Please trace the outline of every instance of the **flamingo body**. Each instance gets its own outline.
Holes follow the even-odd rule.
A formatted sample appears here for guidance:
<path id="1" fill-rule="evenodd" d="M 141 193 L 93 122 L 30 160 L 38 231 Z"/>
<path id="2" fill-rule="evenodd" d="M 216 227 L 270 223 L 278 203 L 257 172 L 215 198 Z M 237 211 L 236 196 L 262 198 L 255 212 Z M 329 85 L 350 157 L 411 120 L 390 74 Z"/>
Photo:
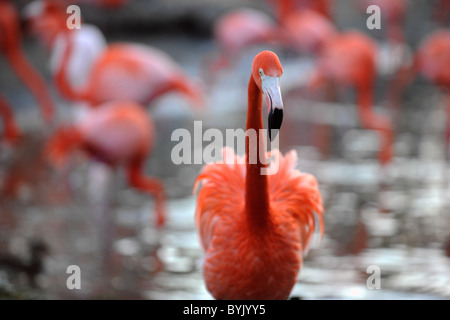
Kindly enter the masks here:
<path id="1" fill-rule="evenodd" d="M 305 10 L 296 11 L 288 15 L 283 22 L 283 28 L 286 33 L 286 43 L 290 44 L 291 47 L 301 52 L 314 53 L 318 53 L 327 41 L 336 34 L 336 29 L 330 20 L 326 18 L 322 15 L 312 10 L 304 9 Z"/>
<path id="2" fill-rule="evenodd" d="M 269 40 L 269 37 L 275 24 L 272 18 L 263 12 L 249 8 L 242 9 L 239 9 L 226 14 L 217 21 L 214 29 L 215 37 L 224 50 L 230 53 L 235 54 L 246 47 Z"/>
<path id="3" fill-rule="evenodd" d="M 115 43 L 108 45 L 100 30 L 94 26 L 84 24 L 80 30 L 68 30 L 66 26 L 64 8 L 57 2 L 47 1 L 42 4 L 33 5 L 28 9 L 34 30 L 53 50 L 52 66 L 55 85 L 63 97 L 71 101 L 84 102 L 94 107 L 110 101 L 129 100 L 145 105 L 168 92 L 177 92 L 184 96 L 195 106 L 204 106 L 202 87 L 187 77 L 180 66 L 168 55 L 160 50 L 145 45 L 129 43 Z"/>
<path id="4" fill-rule="evenodd" d="M 221 51 L 220 55 L 216 60 L 211 62 L 209 68 L 211 72 L 215 72 L 220 69 L 229 66 L 231 61 L 237 58 L 242 51 L 252 46 L 257 44 L 270 42 L 273 38 L 274 32 L 276 25 L 274 19 L 265 13 L 261 11 L 250 8 L 243 8 L 234 10 L 225 14 L 218 19 L 214 26 L 214 37 L 218 44 Z"/>
<path id="5" fill-rule="evenodd" d="M 382 165 L 386 164 L 391 161 L 393 153 L 393 131 L 390 119 L 382 115 L 376 114 L 373 110 L 373 90 L 376 71 L 376 45 L 369 37 L 358 31 L 347 31 L 336 36 L 329 40 L 326 44 L 318 59 L 318 70 L 313 77 L 311 81 L 311 86 L 315 86 L 325 79 L 339 85 L 355 88 L 357 93 L 357 101 L 359 118 L 362 126 L 368 129 L 377 130 L 380 138 L 380 145 L 379 160 Z"/>
<path id="6" fill-rule="evenodd" d="M 197 179 L 196 183 L 202 182 L 202 187 L 198 195 L 196 215 L 196 220 L 202 245 L 206 252 L 204 264 L 204 278 L 209 290 L 216 299 L 287 299 L 295 283 L 302 264 L 302 254 L 307 250 L 314 227 L 314 212 L 320 213 L 323 209 L 317 182 L 313 176 L 296 170 L 297 156 L 294 150 L 284 156 L 276 150 L 275 158 L 279 166 L 278 174 L 269 176 L 271 230 L 257 235 L 248 227 L 245 217 L 245 204 L 244 189 L 246 172 L 245 166 L 239 162 L 231 149 L 224 152 L 231 152 L 236 164 L 230 165 L 207 165 Z"/>
<path id="7" fill-rule="evenodd" d="M 450 71 L 448 67 L 450 63 L 450 31 L 446 29 L 438 29 L 431 34 L 421 43 L 416 56 L 416 67 L 421 74 L 429 81 L 435 85 L 450 90 Z M 446 125 L 445 132 L 445 138 L 446 154 L 448 157 L 448 150 L 450 143 L 450 94 L 447 92 Z"/>
<path id="8" fill-rule="evenodd" d="M 178 90 L 187 95 L 191 99 L 198 103 L 201 99 L 201 95 L 185 76 L 177 65 L 164 53 L 156 49 L 138 45 L 120 44 L 115 44 L 109 46 L 98 59 L 94 65 L 91 74 L 87 84 L 89 101 L 95 105 L 105 102 L 120 99 L 132 100 L 144 104 L 158 97 L 162 94 L 172 90 Z"/>
<path id="9" fill-rule="evenodd" d="M 429 81 L 437 85 L 450 89 L 450 70 L 446 66 L 450 65 L 450 31 L 445 29 L 439 29 L 428 36 L 421 44 L 417 53 L 417 66 L 424 77 Z"/>
<path id="10" fill-rule="evenodd" d="M 48 143 L 46 149 L 46 153 L 49 160 L 56 165 L 62 165 L 71 153 L 77 150 L 82 150 L 98 161 L 115 168 L 120 166 L 126 168 L 128 180 L 130 185 L 142 191 L 150 193 L 156 198 L 157 226 L 162 227 L 165 220 L 165 194 L 163 186 L 158 180 L 144 176 L 143 171 L 146 158 L 153 147 L 154 135 L 154 125 L 142 106 L 130 101 L 108 102 L 100 108 L 90 110 L 84 120 L 70 127 L 58 129 Z"/>

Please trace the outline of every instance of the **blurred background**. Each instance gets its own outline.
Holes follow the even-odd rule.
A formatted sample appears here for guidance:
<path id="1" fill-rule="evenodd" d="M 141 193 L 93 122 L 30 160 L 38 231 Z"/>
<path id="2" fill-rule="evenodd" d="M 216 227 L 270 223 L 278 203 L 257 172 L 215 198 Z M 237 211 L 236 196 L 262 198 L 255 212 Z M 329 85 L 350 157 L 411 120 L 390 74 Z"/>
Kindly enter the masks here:
<path id="1" fill-rule="evenodd" d="M 93 50 L 75 50 L 83 70 L 109 44 L 124 42 L 150 46 L 164 52 L 189 80 L 201 88 L 205 107 L 197 107 L 177 90 L 170 90 L 145 104 L 145 112 L 155 121 L 154 147 L 145 159 L 145 174 L 161 181 L 167 193 L 167 220 L 164 228 L 158 229 L 154 222 L 154 201 L 152 197 L 131 187 L 121 166 L 114 169 L 98 162 L 81 151 L 72 154 L 66 167 L 58 170 L 45 158 L 43 149 L 55 128 L 75 121 L 86 106 L 66 98 L 53 79 L 64 52 L 64 37 L 57 38 L 58 28 L 46 14 L 57 14 L 55 8 L 46 9 L 44 2 L 0 0 L 0 94 L 9 106 L 21 138 L 8 140 L 6 120 L 0 123 L 0 297 L 6 299 L 213 299 L 204 286 L 201 269 L 202 252 L 194 225 L 195 199 L 192 188 L 202 164 L 175 164 L 170 160 L 173 147 L 179 143 L 170 139 L 174 129 L 184 128 L 193 133 L 194 120 L 203 120 L 203 128 L 234 129 L 245 127 L 248 79 L 253 58 L 260 50 L 269 49 L 278 53 L 284 69 L 281 85 L 285 111 L 280 136 L 280 151 L 298 150 L 300 170 L 314 174 L 318 180 L 325 207 L 325 230 L 322 240 L 317 239 L 306 257 L 291 298 L 312 299 L 450 299 L 450 233 L 448 149 L 449 142 L 448 101 L 450 50 L 448 37 L 438 41 L 437 48 L 417 58 L 425 39 L 439 30 L 448 30 L 450 2 L 442 0 L 387 1 L 343 0 L 336 1 L 204 0 L 185 0 L 62 1 L 64 8 L 75 3 L 81 10 L 81 31 L 89 29 L 93 36 L 80 45 Z M 334 57 L 335 65 L 355 69 L 358 77 L 347 79 L 344 71 L 331 81 L 316 86 L 311 79 L 320 72 L 328 80 L 325 58 L 331 55 L 327 40 L 349 30 L 357 30 L 373 41 L 374 71 L 351 51 Z M 359 90 L 367 77 L 373 98 L 370 106 L 374 114 L 387 119 L 392 132 L 391 157 L 381 157 L 385 127 L 360 121 Z M 381 9 L 381 29 L 368 29 L 366 7 L 377 3 Z M 78 265 L 81 270 L 81 290 L 69 290 L 66 285 L 69 265 Z M 366 284 L 370 265 L 379 266 L 381 273 L 380 290 L 370 290 Z M 55 109 L 53 122 L 47 123 L 39 105 L 48 103 L 50 97 Z M 36 74 L 34 78 L 14 62 L 20 51 Z M 289 16 L 310 9 L 321 16 L 316 20 Z M 36 84 L 41 77 L 43 84 L 33 90 L 21 74 Z M 203 150 L 192 146 L 192 155 Z M 283 12 L 284 2 L 292 6 Z"/>

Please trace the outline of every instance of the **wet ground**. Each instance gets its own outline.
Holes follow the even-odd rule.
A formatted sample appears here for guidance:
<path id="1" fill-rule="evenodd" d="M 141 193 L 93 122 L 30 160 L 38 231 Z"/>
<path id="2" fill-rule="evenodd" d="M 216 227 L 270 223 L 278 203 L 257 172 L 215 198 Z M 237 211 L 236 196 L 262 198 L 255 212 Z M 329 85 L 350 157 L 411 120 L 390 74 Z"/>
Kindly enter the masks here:
<path id="1" fill-rule="evenodd" d="M 201 270 L 202 253 L 194 224 L 195 198 L 191 187 L 202 165 L 175 165 L 169 160 L 176 141 L 171 141 L 171 133 L 179 127 L 193 132 L 194 120 L 203 120 L 203 131 L 208 128 L 229 129 L 244 128 L 249 63 L 262 46 L 247 50 L 233 68 L 221 74 L 213 81 L 207 82 L 208 110 L 194 112 L 179 96 L 171 95 L 160 99 L 149 107 L 149 114 L 156 122 L 157 141 L 146 167 L 146 174 L 162 179 L 168 194 L 168 219 L 166 228 L 157 231 L 153 222 L 153 202 L 151 198 L 127 187 L 122 170 L 111 171 L 80 156 L 74 157 L 70 171 L 65 174 L 53 171 L 40 156 L 40 149 L 48 133 L 43 128 L 32 99 L 23 94 L 19 85 L 4 75 L 0 83 L 16 106 L 18 120 L 27 133 L 22 143 L 15 151 L 2 146 L 0 172 L 3 183 L 12 172 L 24 176 L 18 187 L 2 190 L 0 212 L 0 252 L 27 260 L 29 256 L 29 240 L 36 239 L 44 241 L 50 249 L 44 260 L 44 270 L 37 278 L 37 288 L 32 288 L 23 273 L 16 275 L 0 269 L 0 297 L 18 299 L 212 299 L 204 285 Z M 445 255 L 445 243 L 450 233 L 449 170 L 444 151 L 444 96 L 441 91 L 419 79 L 410 85 L 404 95 L 401 118 L 396 126 L 395 157 L 392 164 L 382 168 L 377 162 L 378 142 L 376 133 L 362 129 L 358 123 L 351 93 L 341 92 L 339 103 L 312 99 L 295 89 L 294 81 L 301 83 L 311 68 L 312 61 L 281 52 L 280 56 L 285 70 L 282 85 L 285 107 L 285 115 L 279 145 L 283 152 L 296 148 L 299 156 L 299 169 L 317 176 L 325 206 L 325 233 L 321 241 L 317 238 L 305 259 L 298 282 L 291 293 L 291 298 L 312 299 L 450 299 L 450 258 Z M 135 35 L 132 39 L 166 50 L 193 77 L 204 79 L 205 71 L 202 67 L 206 53 L 214 50 L 214 43 L 210 39 L 180 35 L 143 37 Z M 69 290 L 66 285 L 69 265 L 78 265 L 81 270 L 81 290 Z M 377 111 L 389 113 L 384 100 L 385 77 L 377 82 Z M 368 289 L 369 266 L 380 267 L 380 289 Z M 31 57 L 44 69 L 42 48 L 30 41 L 25 44 Z M 70 106 L 55 93 L 61 119 L 68 119 Z M 321 144 L 323 131 L 331 136 L 329 144 Z M 352 24 L 340 6 L 340 20 Z M 121 40 L 125 36 L 119 35 L 110 40 Z"/>

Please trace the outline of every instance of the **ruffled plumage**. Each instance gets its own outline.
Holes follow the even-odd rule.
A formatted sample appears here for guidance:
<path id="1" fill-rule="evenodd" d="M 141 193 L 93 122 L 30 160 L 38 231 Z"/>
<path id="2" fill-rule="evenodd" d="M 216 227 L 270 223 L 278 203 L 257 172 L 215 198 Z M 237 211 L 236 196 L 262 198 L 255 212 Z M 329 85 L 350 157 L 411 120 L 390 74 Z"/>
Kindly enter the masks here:
<path id="1" fill-rule="evenodd" d="M 297 161 L 297 151 L 292 150 L 284 156 L 278 150 L 267 153 L 267 157 L 273 157 L 268 170 L 274 169 L 274 162 L 278 162 L 278 172 L 269 176 L 270 202 L 278 208 L 290 213 L 298 223 L 299 228 L 302 235 L 302 249 L 307 251 L 316 225 L 316 214 L 319 221 L 320 234 L 323 235 L 323 208 L 322 199 L 316 178 L 312 174 L 303 173 L 296 169 Z M 195 218 L 203 247 L 207 249 L 214 229 L 213 227 L 216 220 L 243 210 L 245 199 L 245 178 L 246 168 L 242 157 L 235 155 L 232 149 L 227 147 L 222 150 L 225 158 L 225 154 L 231 155 L 232 163 L 216 164 L 218 163 L 207 164 L 197 178 L 194 185 L 194 192 L 196 192 L 200 182 L 202 186 L 198 194 Z"/>
<path id="2" fill-rule="evenodd" d="M 218 299 L 262 298 L 275 299 L 285 299 L 294 285 L 302 263 L 302 257 L 309 247 L 316 225 L 316 214 L 319 221 L 320 230 L 323 234 L 323 207 L 317 181 L 312 175 L 303 173 L 296 169 L 297 155 L 293 150 L 284 156 L 277 150 L 266 155 L 274 157 L 268 169 L 273 172 L 278 165 L 278 172 L 268 175 L 270 198 L 270 212 L 274 231 L 264 232 L 263 237 L 253 238 L 246 228 L 245 209 L 245 183 L 246 167 L 242 157 L 236 156 L 230 148 L 224 148 L 223 153 L 233 160 L 224 164 L 206 164 L 194 184 L 194 193 L 202 183 L 198 194 L 195 218 L 201 243 L 206 253 L 204 268 L 204 275 L 208 289 Z M 267 277 L 267 281 L 255 280 L 259 277 Z M 254 279 L 250 279 L 255 274 Z"/>

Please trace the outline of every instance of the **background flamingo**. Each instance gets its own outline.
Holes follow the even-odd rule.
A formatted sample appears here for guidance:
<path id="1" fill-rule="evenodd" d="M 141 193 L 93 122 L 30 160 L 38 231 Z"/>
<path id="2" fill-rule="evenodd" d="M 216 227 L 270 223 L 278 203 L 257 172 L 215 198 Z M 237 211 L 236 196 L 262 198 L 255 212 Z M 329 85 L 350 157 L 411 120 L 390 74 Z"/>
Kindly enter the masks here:
<path id="1" fill-rule="evenodd" d="M 315 11 L 310 9 L 305 9 L 301 10 L 291 11 L 283 17 L 283 21 L 280 33 L 282 37 L 284 45 L 286 45 L 298 52 L 315 56 L 319 54 L 320 51 L 328 40 L 334 36 L 337 32 L 336 28 L 330 19 L 327 18 Z"/>
<path id="2" fill-rule="evenodd" d="M 336 85 L 341 86 L 351 86 L 355 88 L 357 96 L 358 113 L 361 124 L 365 128 L 378 131 L 380 139 L 380 145 L 379 160 L 381 164 L 388 164 L 391 160 L 393 153 L 393 130 L 390 120 L 385 116 L 376 114 L 373 109 L 373 96 L 374 84 L 376 72 L 375 68 L 376 52 L 376 45 L 369 37 L 358 31 L 349 31 L 342 33 L 328 41 L 319 58 L 317 69 L 311 80 L 311 84 L 313 87 L 324 81 L 330 81 Z"/>
<path id="3" fill-rule="evenodd" d="M 412 64 L 411 54 L 412 50 L 408 45 L 404 32 L 404 26 L 409 6 L 408 1 L 404 0 L 365 0 L 358 3 L 362 12 L 367 15 L 366 11 L 369 5 L 376 5 L 380 7 L 381 17 L 381 29 L 387 42 L 377 44 L 380 52 L 377 61 L 377 70 L 380 75 L 389 77 L 389 83 L 387 87 L 387 101 L 389 102 L 394 121 L 397 124 L 402 102 L 402 96 L 406 87 L 409 83 Z"/>
<path id="4" fill-rule="evenodd" d="M 320 14 L 329 20 L 333 21 L 333 14 L 331 5 L 330 0 L 271 0 L 269 1 L 277 14 L 277 18 L 280 24 L 281 24 L 286 20 L 288 16 L 294 12 L 299 12 L 305 10 L 312 10 Z"/>
<path id="5" fill-rule="evenodd" d="M 322 202 L 316 179 L 311 175 L 302 173 L 295 169 L 297 155 L 293 150 L 284 157 L 277 149 L 271 152 L 279 166 L 279 171 L 269 176 L 261 174 L 265 159 L 258 159 L 253 165 L 250 160 L 249 150 L 264 148 L 264 138 L 259 136 L 255 145 L 249 146 L 249 138 L 246 142 L 246 157 L 245 164 L 238 164 L 238 159 L 232 150 L 224 149 L 224 159 L 233 159 L 225 164 L 210 164 L 205 166 L 196 181 L 194 188 L 202 181 L 202 187 L 197 198 L 196 222 L 202 245 L 206 252 L 203 270 L 207 288 L 216 299 L 286 299 L 296 281 L 302 262 L 302 255 L 307 250 L 315 227 L 314 212 L 318 214 L 322 232 Z M 269 129 L 280 129 L 282 118 L 282 103 L 279 85 L 279 79 L 283 72 L 279 59 L 273 52 L 263 51 L 254 58 L 248 89 L 248 104 L 246 129 L 256 130 L 257 134 L 263 128 L 262 113 L 262 99 L 265 94 L 269 115 Z"/>
<path id="6" fill-rule="evenodd" d="M 85 118 L 76 124 L 58 129 L 47 145 L 46 152 L 48 159 L 55 165 L 59 167 L 65 163 L 70 154 L 77 150 L 83 151 L 93 159 L 113 169 L 120 167 L 125 168 L 128 184 L 137 189 L 152 195 L 155 199 L 156 227 L 163 228 L 165 221 L 165 193 L 163 184 L 157 179 L 144 176 L 145 162 L 153 146 L 154 140 L 154 125 L 142 106 L 132 102 L 110 102 L 95 110 L 91 110 Z M 103 240 L 103 251 L 105 255 L 105 263 L 108 264 L 111 239 L 109 222 L 111 218 L 104 215 L 110 215 L 109 210 L 101 207 L 97 213 L 100 217 L 101 236 Z M 102 190 L 91 190 L 93 195 L 101 194 Z M 100 172 L 99 179 L 104 179 L 105 175 Z M 110 183 L 106 180 L 106 184 Z"/>
<path id="7" fill-rule="evenodd" d="M 48 123 L 52 121 L 54 114 L 54 105 L 46 84 L 42 78 L 29 62 L 22 50 L 21 45 L 21 37 L 19 16 L 13 4 L 8 1 L 0 1 L 0 50 L 8 61 L 10 65 L 20 79 L 30 90 L 38 102 L 44 120 Z"/>
<path id="8" fill-rule="evenodd" d="M 69 31 L 66 25 L 66 21 L 68 16 L 62 4 L 54 1 L 33 1 L 23 9 L 25 17 L 28 21 L 31 32 L 39 38 L 39 39 L 51 53 L 49 64 L 50 70 L 54 75 L 60 68 L 66 68 L 67 72 L 67 80 L 71 87 L 79 89 L 82 85 L 86 83 L 93 64 L 98 57 L 107 45 L 107 41 L 99 28 L 95 25 L 83 22 L 82 28 L 71 30 L 68 36 Z M 71 40 L 71 53 L 66 65 L 63 65 L 63 57 L 68 45 L 68 40 Z"/>
<path id="9" fill-rule="evenodd" d="M 67 30 L 62 6 L 48 0 L 44 6 L 44 10 L 35 10 L 31 20 L 37 31 L 50 39 L 55 37 L 55 33 L 64 38 L 65 46 L 54 74 L 55 83 L 62 96 L 70 101 L 85 102 L 93 107 L 106 102 L 118 100 L 131 100 L 144 105 L 168 92 L 178 92 L 189 99 L 193 105 L 200 106 L 204 105 L 202 89 L 199 84 L 195 83 L 187 77 L 180 66 L 170 57 L 165 53 L 149 46 L 127 43 L 116 43 L 108 45 L 102 50 L 103 42 L 98 35 L 98 31 L 91 30 L 98 43 L 94 43 L 93 47 L 88 54 L 87 65 L 84 69 L 88 75 L 82 84 L 74 87 L 69 77 L 73 72 L 69 68 L 71 61 L 83 59 L 84 52 L 76 52 L 78 30 Z M 84 43 L 80 48 L 85 48 Z M 91 66 L 88 61 L 92 61 Z"/>
<path id="10" fill-rule="evenodd" d="M 236 9 L 221 16 L 214 24 L 214 37 L 220 48 L 221 53 L 217 59 L 211 63 L 209 72 L 215 72 L 230 65 L 230 61 L 234 60 L 246 49 L 257 44 L 270 44 L 281 45 L 304 50 L 306 45 L 309 49 L 317 46 L 332 30 L 330 5 L 328 0 L 318 0 L 314 1 L 304 0 L 283 0 L 281 1 L 269 1 L 273 11 L 272 15 L 256 9 L 248 8 Z"/>
<path id="11" fill-rule="evenodd" d="M 275 30 L 276 24 L 274 19 L 268 14 L 259 10 L 248 8 L 242 8 L 233 10 L 222 15 L 215 23 L 213 29 L 214 38 L 220 48 L 220 52 L 219 56 L 209 63 L 209 72 L 215 73 L 222 69 L 230 66 L 231 62 L 236 60 L 243 51 L 251 46 L 264 43 L 268 43 L 274 40 Z"/>
<path id="12" fill-rule="evenodd" d="M 46 152 L 51 162 L 58 166 L 64 164 L 70 154 L 76 150 L 83 150 L 93 158 L 112 167 L 124 166 L 127 171 L 128 182 L 131 186 L 154 195 L 156 202 L 156 211 L 157 215 L 156 224 L 161 228 L 164 224 L 165 219 L 164 208 L 164 191 L 160 182 L 155 179 L 145 177 L 143 173 L 146 158 L 152 149 L 154 138 L 154 127 L 152 122 L 141 106 L 133 102 L 110 102 L 100 108 L 89 112 L 89 116 L 83 121 L 73 126 L 59 128 L 58 132 L 48 143 Z"/>
<path id="13" fill-rule="evenodd" d="M 450 31 L 446 29 L 438 29 L 429 35 L 423 40 L 418 49 L 416 54 L 415 67 L 418 72 L 426 79 L 435 85 L 442 88 L 446 91 L 447 105 L 446 112 L 447 116 L 445 130 L 445 137 L 446 157 L 449 158 L 450 130 L 450 71 L 448 67 L 450 64 Z"/>

